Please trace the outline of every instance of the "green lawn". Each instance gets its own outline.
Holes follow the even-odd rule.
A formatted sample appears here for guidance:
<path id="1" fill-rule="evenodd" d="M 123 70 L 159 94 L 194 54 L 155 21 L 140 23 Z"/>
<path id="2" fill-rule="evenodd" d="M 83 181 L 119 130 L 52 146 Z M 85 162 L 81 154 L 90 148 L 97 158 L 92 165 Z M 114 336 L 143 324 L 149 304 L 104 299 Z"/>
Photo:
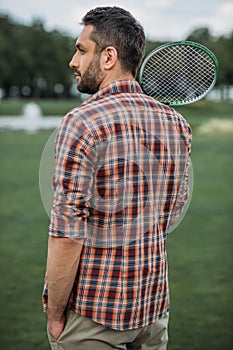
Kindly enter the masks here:
<path id="1" fill-rule="evenodd" d="M 40 106 L 42 114 L 42 115 L 46 116 L 47 115 L 63 115 L 69 110 L 73 108 L 77 105 L 80 104 L 80 100 L 77 98 L 73 99 L 63 100 L 58 99 L 56 100 L 43 99 L 33 101 L 36 103 Z M 14 100 L 4 100 L 0 102 L 0 116 L 5 115 L 5 116 L 16 115 L 21 115 L 23 111 L 23 107 L 24 107 L 26 103 L 30 102 L 31 101 L 26 99 L 16 100 L 12 99 Z"/>
<path id="2" fill-rule="evenodd" d="M 233 145 L 233 134 L 221 133 L 202 135 L 198 133 L 197 128 L 203 121 L 213 116 L 233 118 L 229 107 L 216 105 L 214 111 L 200 107 L 197 103 L 197 107 L 184 108 L 184 113 L 192 125 L 194 130 L 192 161 L 194 170 L 194 191 L 191 204 L 187 214 L 178 228 L 168 237 L 168 250 L 170 273 L 171 308 L 170 317 L 170 337 L 169 350 L 232 350 L 233 308 L 232 292 L 233 288 L 232 274 L 233 266 L 232 250 L 233 246 L 233 234 L 232 213 L 233 206 L 232 193 L 233 165 L 232 153 Z M 0 199 L 1 233 L 0 240 L 1 278 L 0 305 L 1 311 L 0 326 L 2 350 L 49 350 L 46 334 L 46 326 L 41 304 L 41 295 L 46 258 L 48 218 L 41 203 L 38 182 L 39 163 L 42 151 L 51 132 L 40 132 L 33 134 L 18 132 L 0 132 L 0 160 L 1 168 L 0 177 L 1 195 Z"/>
<path id="3" fill-rule="evenodd" d="M 232 135 L 214 135 L 206 136 L 194 134 L 193 148 L 194 190 L 189 211 L 181 224 L 168 240 L 168 251 L 170 267 L 171 309 L 170 340 L 169 350 L 232 350 L 233 330 L 233 302 L 232 298 L 233 282 L 232 278 L 233 260 L 232 254 L 233 250 L 233 222 L 232 218 L 233 206 L 232 191 L 233 169 L 233 161 L 232 157 L 233 141 Z"/>

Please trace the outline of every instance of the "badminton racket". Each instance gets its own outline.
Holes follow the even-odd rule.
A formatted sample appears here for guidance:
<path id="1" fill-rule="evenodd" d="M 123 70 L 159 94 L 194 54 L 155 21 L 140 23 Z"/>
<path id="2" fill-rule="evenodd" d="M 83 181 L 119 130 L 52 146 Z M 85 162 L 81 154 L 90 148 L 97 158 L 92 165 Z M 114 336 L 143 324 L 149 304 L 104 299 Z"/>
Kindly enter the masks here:
<path id="1" fill-rule="evenodd" d="M 178 41 L 165 44 L 155 49 L 144 59 L 139 72 L 139 82 L 143 90 L 146 94 L 163 103 L 172 106 L 179 106 L 195 102 L 203 98 L 214 86 L 217 80 L 218 74 L 218 63 L 214 54 L 207 48 L 199 43 L 188 41 Z"/>

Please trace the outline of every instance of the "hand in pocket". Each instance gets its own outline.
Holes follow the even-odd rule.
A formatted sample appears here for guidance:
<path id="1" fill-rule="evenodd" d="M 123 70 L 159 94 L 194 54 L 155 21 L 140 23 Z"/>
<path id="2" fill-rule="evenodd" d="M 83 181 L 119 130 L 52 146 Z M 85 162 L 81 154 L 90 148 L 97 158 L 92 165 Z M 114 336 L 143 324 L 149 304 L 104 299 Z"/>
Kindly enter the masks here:
<path id="1" fill-rule="evenodd" d="M 48 319 L 48 331 L 51 336 L 55 339 L 58 339 L 61 335 L 65 327 L 66 321 L 65 314 L 62 319 L 58 321 L 52 321 Z"/>

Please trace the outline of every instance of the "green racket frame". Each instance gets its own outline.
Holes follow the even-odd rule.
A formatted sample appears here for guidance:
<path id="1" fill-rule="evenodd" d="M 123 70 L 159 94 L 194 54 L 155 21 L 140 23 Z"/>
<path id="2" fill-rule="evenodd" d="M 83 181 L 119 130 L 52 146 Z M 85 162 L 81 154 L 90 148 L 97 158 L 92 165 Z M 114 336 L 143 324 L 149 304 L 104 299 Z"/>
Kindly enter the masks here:
<path id="1" fill-rule="evenodd" d="M 201 51 L 207 55 L 211 60 L 214 66 L 215 72 L 210 84 L 207 89 L 194 98 L 193 99 L 189 99 L 177 101 L 178 100 L 163 102 L 171 106 L 177 106 L 189 104 L 197 101 L 205 97 L 214 86 L 218 78 L 218 62 L 216 56 L 209 49 L 202 45 L 198 43 L 189 41 L 176 41 L 174 42 L 170 42 L 156 48 L 147 55 L 142 64 L 139 71 L 139 82 L 144 92 L 149 95 L 155 98 L 157 97 L 149 92 L 148 94 L 146 87 L 144 90 L 145 82 L 146 78 L 144 78 L 144 73 L 149 60 L 153 59 L 153 56 L 157 55 L 166 49 L 176 46 L 187 46 L 195 48 Z M 159 97 L 157 101 L 160 101 Z M 173 66 L 174 66 L 175 62 L 174 61 Z"/>

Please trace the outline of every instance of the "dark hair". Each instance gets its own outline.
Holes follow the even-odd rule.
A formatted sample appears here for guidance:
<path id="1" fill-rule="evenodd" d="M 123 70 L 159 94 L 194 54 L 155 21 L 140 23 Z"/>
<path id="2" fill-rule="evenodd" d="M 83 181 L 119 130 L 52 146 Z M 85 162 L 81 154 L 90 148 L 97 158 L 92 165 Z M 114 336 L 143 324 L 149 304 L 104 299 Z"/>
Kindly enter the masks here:
<path id="1" fill-rule="evenodd" d="M 144 31 L 141 25 L 131 14 L 131 13 L 121 8 L 113 6 L 115 7 L 98 7 L 89 11 L 82 19 L 82 24 L 87 25 L 92 24 L 94 27 L 91 37 L 92 40 L 96 42 L 98 51 L 103 51 L 107 46 L 114 46 L 118 53 L 118 57 L 122 67 L 126 71 L 130 71 L 135 76 L 138 68 L 140 65 L 145 51 L 145 36 Z"/>

